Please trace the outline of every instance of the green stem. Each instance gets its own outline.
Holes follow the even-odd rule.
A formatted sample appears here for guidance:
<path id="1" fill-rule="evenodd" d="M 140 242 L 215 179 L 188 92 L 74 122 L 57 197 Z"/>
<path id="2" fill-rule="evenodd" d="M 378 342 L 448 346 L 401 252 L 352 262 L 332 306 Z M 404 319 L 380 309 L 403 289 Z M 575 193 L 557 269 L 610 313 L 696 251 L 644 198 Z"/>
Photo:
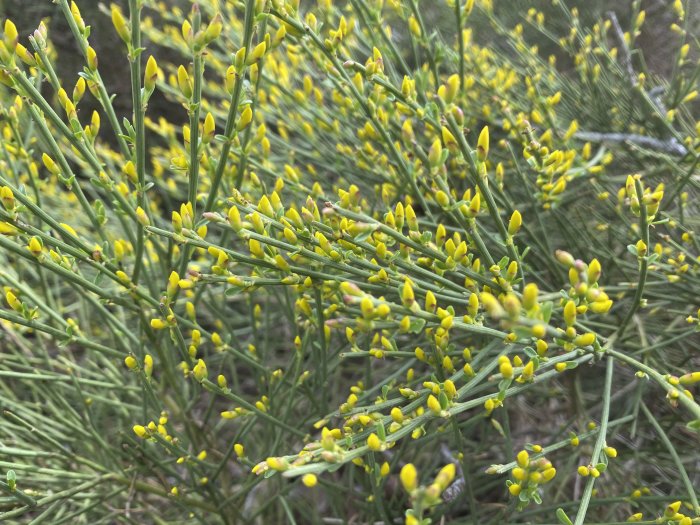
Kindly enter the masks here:
<path id="1" fill-rule="evenodd" d="M 196 203 L 199 174 L 199 150 L 200 146 L 199 133 L 199 126 L 202 98 L 203 64 L 202 50 L 195 50 L 193 60 L 193 94 L 189 106 L 190 144 L 189 174 L 188 191 L 188 201 L 191 203 L 194 215 L 196 218 Z M 199 31 L 201 23 L 201 16 L 196 3 L 193 7 L 193 31 L 195 34 Z"/>
<path id="2" fill-rule="evenodd" d="M 388 154 L 393 158 L 404 182 L 408 184 L 427 215 L 431 214 L 423 193 L 419 189 L 414 175 L 408 167 L 402 154 L 397 148 L 385 127 L 378 119 L 375 112 L 371 109 L 365 96 L 359 92 L 349 76 L 345 68 L 336 55 L 328 49 L 323 41 L 309 26 L 278 12 L 273 9 L 271 13 L 282 21 L 307 34 L 315 46 L 331 63 L 344 82 L 344 86 L 360 106 L 365 114 L 381 137 Z"/>
<path id="3" fill-rule="evenodd" d="M 205 205 L 204 212 L 210 212 L 214 205 L 218 191 L 228 159 L 228 156 L 232 145 L 236 130 L 235 125 L 239 102 L 243 86 L 245 74 L 245 69 L 242 71 L 236 71 L 234 90 L 231 97 L 224 133 L 226 139 L 223 143 L 219 158 L 216 165 L 216 169 Z M 242 47 L 246 49 L 244 58 L 247 58 L 252 38 L 254 20 L 255 0 L 247 0 L 245 10 L 244 33 Z"/>
<path id="4" fill-rule="evenodd" d="M 679 395 L 673 398 L 691 412 L 695 418 L 700 419 L 700 406 L 692 399 L 681 392 L 667 380 L 667 376 L 663 375 L 657 371 L 625 353 L 619 352 L 611 348 L 607 348 L 605 352 L 619 360 L 627 363 L 650 377 L 665 390 L 669 394 L 675 393 Z"/>
<path id="5" fill-rule="evenodd" d="M 460 93 L 464 93 L 465 73 L 465 51 L 463 33 L 462 9 L 461 0 L 454 1 L 455 7 L 455 20 L 457 28 L 458 49 L 459 57 L 459 81 Z"/>
<path id="6" fill-rule="evenodd" d="M 130 63 L 133 114 L 135 133 L 135 145 L 134 154 L 138 181 L 137 194 L 138 206 L 147 212 L 145 174 L 146 151 L 145 146 L 145 113 L 142 99 L 141 40 L 140 18 L 142 5 L 140 0 L 129 0 L 130 21 L 131 29 L 131 41 L 129 57 Z M 137 243 L 135 253 L 132 281 L 137 285 L 142 267 L 143 268 L 145 235 L 143 225 L 137 221 Z"/>
<path id="7" fill-rule="evenodd" d="M 639 256 L 639 278 L 632 304 L 620 325 L 616 333 L 617 338 L 621 339 L 634 315 L 640 307 L 648 272 L 648 259 L 646 254 Z M 639 222 L 642 239 L 648 251 L 649 248 L 649 223 L 645 204 L 643 201 L 643 188 L 640 180 L 635 177 L 635 188 L 639 202 L 640 212 L 640 220 Z"/>
<path id="8" fill-rule="evenodd" d="M 113 131 L 121 152 L 124 157 L 129 157 L 129 148 L 123 136 L 123 132 L 118 120 L 110 97 L 106 90 L 105 85 L 98 71 L 93 71 L 92 75 L 98 87 L 99 99 L 101 105 L 107 114 L 108 120 Z M 71 13 L 68 0 L 60 0 L 60 6 L 66 20 L 84 57 L 86 57 L 88 45 L 87 40 L 82 35 Z M 57 78 L 51 80 L 57 92 L 60 87 L 60 83 Z M 40 55 L 45 64 L 50 64 L 45 52 Z M 48 66 L 50 71 L 54 71 L 51 66 Z"/>
<path id="9" fill-rule="evenodd" d="M 695 514 L 700 516 L 700 507 L 694 487 L 680 458 L 669 438 L 660 425 L 645 403 L 640 403 L 641 409 L 654 428 L 669 452 L 678 470 L 678 472 L 688 493 L 690 500 L 693 505 Z"/>
<path id="10" fill-rule="evenodd" d="M 505 245 L 509 258 L 521 265 L 519 258 L 514 248 L 512 238 L 509 234 L 507 228 L 500 215 L 493 194 L 488 186 L 488 180 L 486 176 L 480 175 L 478 167 L 463 131 L 456 122 L 454 115 L 449 113 L 445 115 L 451 132 L 456 139 L 463 157 L 467 162 L 473 178 L 481 194 L 486 200 L 488 208 L 488 212 L 494 222 Z"/>
<path id="11" fill-rule="evenodd" d="M 605 381 L 603 389 L 602 410 L 601 420 L 599 428 L 599 433 L 591 457 L 591 465 L 597 465 L 600 455 L 605 444 L 610 410 L 611 387 L 612 383 L 614 364 L 614 359 L 609 355 L 606 364 L 606 370 Z M 588 508 L 591 499 L 596 478 L 591 475 L 587 481 L 575 520 L 573 525 L 583 525 Z"/>

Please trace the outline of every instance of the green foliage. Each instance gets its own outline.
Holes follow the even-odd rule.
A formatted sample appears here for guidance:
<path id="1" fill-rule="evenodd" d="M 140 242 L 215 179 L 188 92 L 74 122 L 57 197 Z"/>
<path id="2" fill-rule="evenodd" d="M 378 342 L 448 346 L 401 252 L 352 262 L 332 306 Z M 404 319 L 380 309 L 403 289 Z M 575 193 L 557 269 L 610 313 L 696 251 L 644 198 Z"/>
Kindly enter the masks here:
<path id="1" fill-rule="evenodd" d="M 699 523 L 697 449 L 700 409 L 693 392 L 699 382 L 700 248 L 697 238 L 700 143 L 697 116 L 698 43 L 682 0 L 664 7 L 671 74 L 662 78 L 650 73 L 636 44 L 647 23 L 638 1 L 621 20 L 631 20 L 626 32 L 615 15 L 590 24 L 558 0 L 541 9 L 504 12 L 489 1 L 352 0 L 344 3 L 271 0 L 201 1 L 188 12 L 151 0 L 129 0 L 127 9 L 111 6 L 112 35 L 94 32 L 74 2 L 56 0 L 55 13 L 66 18 L 84 68 L 76 77 L 56 73 L 57 53 L 44 23 L 26 39 L 6 20 L 1 48 L 0 214 L 2 395 L 0 519 L 36 523 L 407 523 L 622 523 Z M 122 120 L 101 72 L 115 67 L 94 50 L 99 39 L 116 39 L 130 73 L 131 115 Z M 178 110 L 155 118 L 153 104 Z M 99 109 L 87 115 L 88 97 Z"/>

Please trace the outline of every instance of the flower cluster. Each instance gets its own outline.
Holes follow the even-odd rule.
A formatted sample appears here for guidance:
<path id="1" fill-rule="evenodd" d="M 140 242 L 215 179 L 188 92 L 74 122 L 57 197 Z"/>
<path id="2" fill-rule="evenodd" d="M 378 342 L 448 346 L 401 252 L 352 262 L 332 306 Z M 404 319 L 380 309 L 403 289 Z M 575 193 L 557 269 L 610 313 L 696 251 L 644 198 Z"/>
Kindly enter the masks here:
<path id="1" fill-rule="evenodd" d="M 695 342 L 700 325 L 700 255 L 696 174 L 700 148 L 697 108 L 697 46 L 683 2 L 676 0 L 663 9 L 674 66 L 666 78 L 649 73 L 637 40 L 651 23 L 635 2 L 626 32 L 615 15 L 595 23 L 563 1 L 515 14 L 490 0 L 439 0 L 428 10 L 416 0 L 355 0 L 348 2 L 283 0 L 197 1 L 187 10 L 157 0 L 134 0 L 90 13 L 90 2 L 54 0 L 55 13 L 65 19 L 82 71 L 63 67 L 61 48 L 47 20 L 26 36 L 11 19 L 3 21 L 0 49 L 0 270 L 4 415 L 8 420 L 0 453 L 10 455 L 0 520 L 53 515 L 99 523 L 118 508 L 158 513 L 163 523 L 316 522 L 333 513 L 352 521 L 389 523 L 402 514 L 407 525 L 455 520 L 513 522 L 530 502 L 527 519 L 538 523 L 569 519 L 563 509 L 576 508 L 576 523 L 625 519 L 633 509 L 651 512 L 663 489 L 649 495 L 634 487 L 674 485 L 663 493 L 680 498 L 698 469 L 675 450 L 692 446 L 687 434 L 663 430 L 680 419 L 694 432 L 700 430 Z M 639 443 L 639 466 L 619 471 L 612 434 L 659 435 Z M 690 491 L 691 510 L 669 505 L 666 522 L 697 522 L 697 497 Z M 130 88 L 114 97 L 105 72 L 123 66 Z M 513 457 L 513 447 L 525 434 L 548 446 L 528 445 Z M 620 506 L 592 505 L 599 493 Z M 113 63 L 107 51 L 111 40 L 123 64 Z M 599 422 L 579 429 L 583 413 Z M 556 474 L 560 490 L 546 490 Z"/>

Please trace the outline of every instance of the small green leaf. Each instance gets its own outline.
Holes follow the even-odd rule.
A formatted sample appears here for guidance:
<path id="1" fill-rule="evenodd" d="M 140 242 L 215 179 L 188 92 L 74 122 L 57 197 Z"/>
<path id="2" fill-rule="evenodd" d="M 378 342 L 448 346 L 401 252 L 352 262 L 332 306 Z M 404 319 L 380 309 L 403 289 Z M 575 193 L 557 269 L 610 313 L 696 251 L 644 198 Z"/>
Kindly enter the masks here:
<path id="1" fill-rule="evenodd" d="M 573 525 L 573 523 L 566 514 L 564 510 L 562 508 L 558 508 L 556 512 L 556 515 L 559 521 L 562 525 Z"/>
<path id="2" fill-rule="evenodd" d="M 415 319 L 411 319 L 411 321 L 409 329 L 409 333 L 411 333 L 418 334 L 422 332 L 425 326 L 426 322 L 424 319 L 414 318 Z"/>
<path id="3" fill-rule="evenodd" d="M 523 350 L 529 358 L 534 359 L 539 357 L 536 351 L 531 347 L 525 347 Z"/>
<path id="4" fill-rule="evenodd" d="M 541 305 L 542 310 L 543 322 L 548 323 L 551 317 L 553 307 L 553 303 L 551 301 L 547 301 Z"/>
<path id="5" fill-rule="evenodd" d="M 9 470 L 6 474 L 6 479 L 9 487 L 12 492 L 16 489 L 16 475 L 14 471 L 15 470 Z"/>
<path id="6" fill-rule="evenodd" d="M 505 439 L 506 435 L 504 430 L 502 426 L 496 419 L 492 418 L 490 420 L 492 425 L 499 434 L 499 435 Z"/>
<path id="7" fill-rule="evenodd" d="M 697 432 L 700 432 L 700 419 L 696 419 L 687 423 L 686 427 L 691 430 L 693 430 Z"/>

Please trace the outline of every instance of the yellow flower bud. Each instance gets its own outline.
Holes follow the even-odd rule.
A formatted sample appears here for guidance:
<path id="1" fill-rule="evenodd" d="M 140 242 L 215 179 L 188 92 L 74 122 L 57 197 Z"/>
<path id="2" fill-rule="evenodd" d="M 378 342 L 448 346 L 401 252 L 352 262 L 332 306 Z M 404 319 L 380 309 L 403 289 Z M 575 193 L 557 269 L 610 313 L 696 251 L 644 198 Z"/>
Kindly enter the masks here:
<path id="1" fill-rule="evenodd" d="M 207 376 L 207 368 L 205 362 L 201 359 L 199 359 L 193 368 L 192 372 L 194 376 L 197 381 L 202 382 Z"/>
<path id="2" fill-rule="evenodd" d="M 523 299 L 522 303 L 524 308 L 529 311 L 534 308 L 537 304 L 538 288 L 535 283 L 529 283 L 524 287 L 523 292 Z"/>
<path id="3" fill-rule="evenodd" d="M 700 382 L 700 371 L 685 374 L 679 378 L 680 384 L 685 386 L 694 384 Z"/>
<path id="4" fill-rule="evenodd" d="M 375 451 L 380 451 L 382 447 L 382 443 L 380 439 L 375 433 L 372 433 L 368 436 L 367 441 L 367 445 L 370 450 Z"/>
<path id="5" fill-rule="evenodd" d="M 613 447 L 608 446 L 604 448 L 604 451 L 607 456 L 611 458 L 616 458 L 618 454 L 616 449 Z"/>
<path id="6" fill-rule="evenodd" d="M 146 226 L 150 225 L 150 221 L 145 211 L 139 206 L 138 206 L 135 211 L 135 212 L 137 219 L 141 225 Z"/>
<path id="7" fill-rule="evenodd" d="M 128 25 L 118 5 L 112 4 L 111 8 L 111 12 L 112 22 L 119 36 L 125 43 L 129 43 L 131 39 L 130 32 Z"/>
<path id="8" fill-rule="evenodd" d="M 576 321 L 576 316 L 577 312 L 575 303 L 570 299 L 565 305 L 564 309 L 563 314 L 564 319 L 567 326 L 572 326 Z"/>
<path id="9" fill-rule="evenodd" d="M 265 461 L 270 468 L 277 471 L 285 471 L 288 467 L 287 463 L 282 458 L 272 457 L 268 457 Z"/>
<path id="10" fill-rule="evenodd" d="M 88 67 L 91 71 L 95 71 L 98 66 L 98 61 L 95 50 L 89 45 L 86 52 L 86 59 Z"/>
<path id="11" fill-rule="evenodd" d="M 267 50 L 267 45 L 265 41 L 263 41 L 256 45 L 252 52 L 247 56 L 246 63 L 248 66 L 258 61 L 263 57 Z"/>
<path id="12" fill-rule="evenodd" d="M 594 343 L 596 339 L 596 335 L 592 333 L 586 333 L 576 337 L 573 342 L 576 346 L 581 347 L 589 346 Z"/>
<path id="13" fill-rule="evenodd" d="M 542 475 L 544 482 L 547 482 L 554 478 L 556 474 L 556 470 L 554 467 L 550 467 L 542 472 Z"/>
<path id="14" fill-rule="evenodd" d="M 612 300 L 606 300 L 604 301 L 596 301 L 589 304 L 589 310 L 594 313 L 598 313 L 599 314 L 608 312 L 612 306 L 613 302 Z"/>
<path id="15" fill-rule="evenodd" d="M 411 283 L 407 280 L 404 284 L 402 291 L 402 301 L 405 306 L 410 308 L 414 303 L 416 301 Z"/>
<path id="16" fill-rule="evenodd" d="M 435 414 L 438 415 L 440 414 L 442 409 L 440 403 L 436 397 L 434 395 L 430 394 L 427 399 L 427 405 L 430 410 Z"/>
<path id="17" fill-rule="evenodd" d="M 597 282 L 600 277 L 601 273 L 601 267 L 600 263 L 597 259 L 593 259 L 589 265 L 587 270 L 588 284 L 593 284 Z"/>
<path id="18" fill-rule="evenodd" d="M 481 200 L 480 194 L 478 191 L 471 200 L 468 208 L 469 216 L 473 218 L 477 216 L 480 210 Z"/>
<path id="19" fill-rule="evenodd" d="M 444 191 L 440 190 L 435 194 L 435 199 L 438 204 L 443 208 L 445 208 L 449 206 L 450 201 L 449 197 Z"/>
<path id="20" fill-rule="evenodd" d="M 42 160 L 44 164 L 48 171 L 55 175 L 60 174 L 60 169 L 50 156 L 43 152 L 42 156 Z"/>
<path id="21" fill-rule="evenodd" d="M 222 18 L 218 12 L 211 21 L 205 30 L 204 35 L 204 43 L 208 44 L 218 38 L 222 31 L 223 27 Z"/>
<path id="22" fill-rule="evenodd" d="M 430 148 L 428 154 L 428 160 L 431 167 L 435 168 L 439 167 L 442 163 L 442 144 L 440 139 L 435 139 Z"/>
<path id="23" fill-rule="evenodd" d="M 155 330 L 161 330 L 167 327 L 167 325 L 164 320 L 157 318 L 155 318 L 150 320 L 150 326 Z"/>
<path id="24" fill-rule="evenodd" d="M 522 225 L 522 218 L 520 212 L 517 210 L 515 210 L 512 215 L 509 222 L 508 229 L 508 233 L 512 236 L 517 234 Z"/>
<path id="25" fill-rule="evenodd" d="M 517 454 L 516 459 L 516 461 L 518 465 L 522 468 L 527 468 L 529 464 L 530 461 L 528 452 L 526 450 L 522 450 Z"/>
<path id="26" fill-rule="evenodd" d="M 312 488 L 317 485 L 318 479 L 317 481 L 317 476 L 311 473 L 309 473 L 302 476 L 302 482 L 306 487 L 311 488 Z"/>
<path id="27" fill-rule="evenodd" d="M 42 252 L 43 247 L 40 239 L 36 237 L 32 237 L 28 244 L 28 248 L 30 252 L 31 252 L 33 256 L 38 257 Z"/>
<path id="28" fill-rule="evenodd" d="M 18 312 L 22 312 L 23 306 L 21 302 L 15 295 L 12 291 L 8 290 L 6 293 L 6 300 L 9 306 L 14 310 Z"/>
<path id="29" fill-rule="evenodd" d="M 417 488 L 418 484 L 417 475 L 417 471 L 414 465 L 410 463 L 408 463 L 401 469 L 400 474 L 400 479 L 403 487 L 406 492 L 410 494 L 412 492 Z"/>
<path id="30" fill-rule="evenodd" d="M 187 71 L 184 66 L 180 65 L 177 71 L 177 78 L 178 88 L 185 98 L 190 99 L 193 94 L 193 90 L 191 80 Z"/>
<path id="31" fill-rule="evenodd" d="M 203 131 L 202 142 L 206 144 L 210 142 L 214 138 L 215 130 L 215 120 L 212 114 L 208 112 L 205 119 L 203 126 Z"/>
<path id="32" fill-rule="evenodd" d="M 18 41 L 18 32 L 16 26 L 10 19 L 6 19 L 4 26 L 4 42 L 7 48 L 11 50 L 14 49 Z"/>
<path id="33" fill-rule="evenodd" d="M 481 131 L 478 138 L 477 145 L 477 156 L 478 160 L 482 162 L 486 160 L 489 150 L 489 130 L 487 125 Z"/>
<path id="34" fill-rule="evenodd" d="M 155 88 L 156 83 L 158 76 L 158 66 L 156 61 L 153 56 L 149 56 L 146 64 L 144 76 L 144 85 L 146 93 L 152 93 Z"/>
<path id="35" fill-rule="evenodd" d="M 456 469 L 455 464 L 449 463 L 442 468 L 439 472 L 435 479 L 435 484 L 437 484 L 441 492 L 445 490 L 452 482 L 454 480 L 456 473 Z"/>
<path id="36" fill-rule="evenodd" d="M 513 469 L 511 473 L 514 479 L 518 480 L 519 481 L 524 481 L 528 476 L 527 470 L 523 468 L 517 467 L 513 468 Z"/>
<path id="37" fill-rule="evenodd" d="M 504 379 L 509 379 L 513 377 L 513 367 L 509 359 L 505 358 L 507 359 L 502 360 L 499 366 L 499 371 Z"/>

